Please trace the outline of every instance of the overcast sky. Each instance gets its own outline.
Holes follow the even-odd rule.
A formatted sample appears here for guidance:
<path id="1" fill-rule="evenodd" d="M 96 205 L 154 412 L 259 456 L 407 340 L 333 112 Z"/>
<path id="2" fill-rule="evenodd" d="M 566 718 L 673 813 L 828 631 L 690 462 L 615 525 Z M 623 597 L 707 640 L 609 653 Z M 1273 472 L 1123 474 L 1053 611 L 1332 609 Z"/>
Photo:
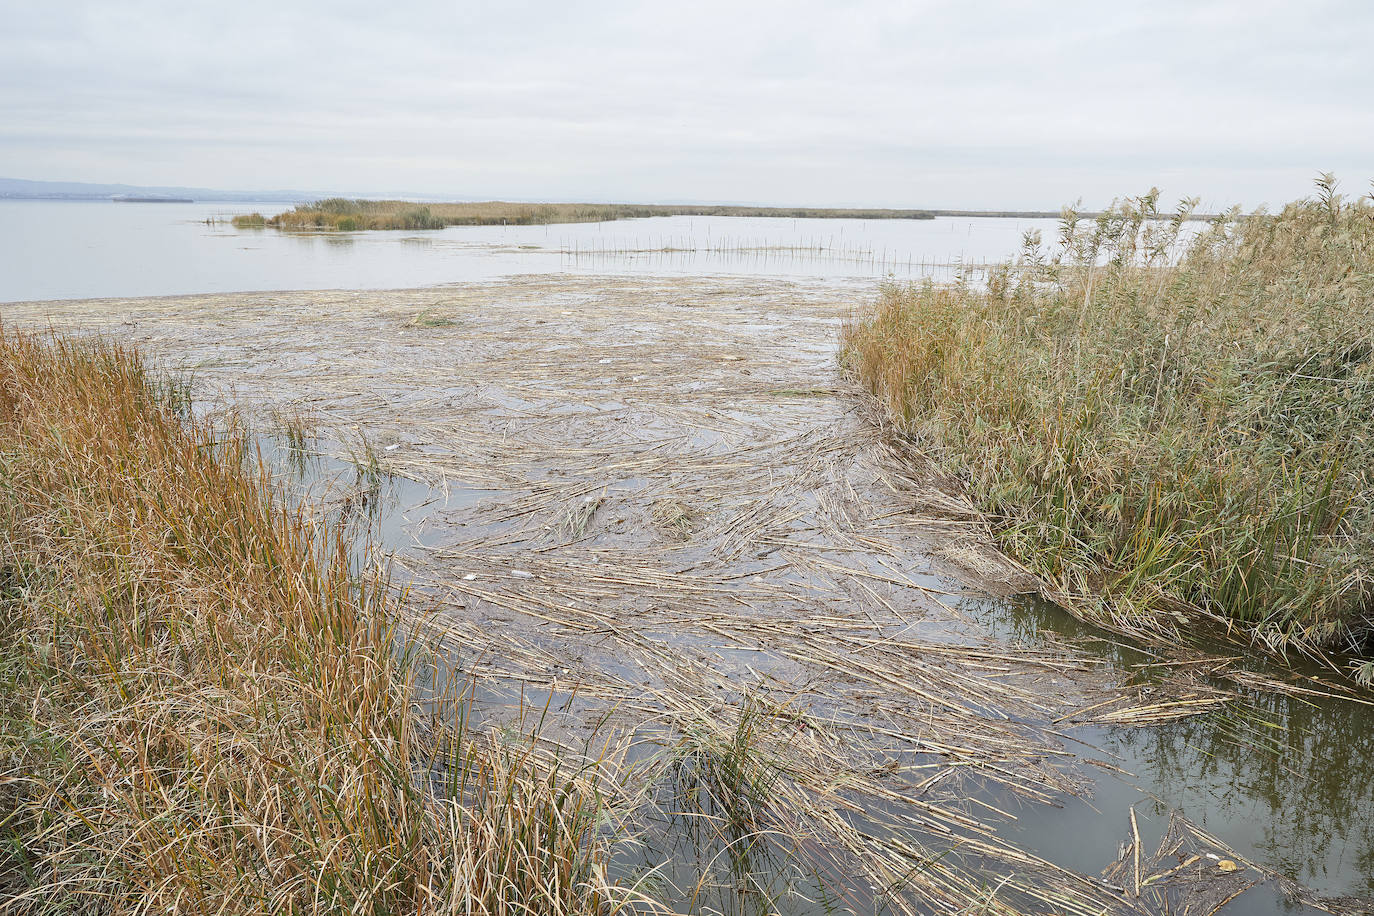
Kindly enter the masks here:
<path id="1" fill-rule="evenodd" d="M 1159 184 L 1170 198 L 1197 193 L 1210 205 L 1276 203 L 1308 193 L 1316 170 L 1337 170 L 1349 191 L 1365 191 L 1374 168 L 1374 5 L 1368 2 L 884 2 L 503 2 L 102 0 L 95 2 L 0 0 L 0 175 L 14 178 L 244 188 L 403 190 L 487 198 L 734 201 L 783 204 L 1051 208 L 1080 197 L 1091 206 Z"/>

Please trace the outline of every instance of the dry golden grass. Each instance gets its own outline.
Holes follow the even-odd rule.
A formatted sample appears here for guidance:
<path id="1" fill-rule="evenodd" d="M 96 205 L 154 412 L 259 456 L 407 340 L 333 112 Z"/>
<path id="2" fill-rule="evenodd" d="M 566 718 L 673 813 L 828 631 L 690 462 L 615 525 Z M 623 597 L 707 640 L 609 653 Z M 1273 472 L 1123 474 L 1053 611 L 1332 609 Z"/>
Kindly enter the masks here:
<path id="1" fill-rule="evenodd" d="M 439 698 L 432 717 L 419 718 L 397 599 L 380 576 L 351 567 L 347 543 L 285 507 L 240 430 L 191 418 L 186 387 L 149 372 L 136 353 L 116 346 L 0 332 L 0 815 L 0 910 L 19 913 L 579 913 L 612 911 L 618 898 L 605 879 L 594 834 L 598 798 L 588 782 L 550 767 L 526 745 L 512 748 L 462 731 L 461 707 Z"/>

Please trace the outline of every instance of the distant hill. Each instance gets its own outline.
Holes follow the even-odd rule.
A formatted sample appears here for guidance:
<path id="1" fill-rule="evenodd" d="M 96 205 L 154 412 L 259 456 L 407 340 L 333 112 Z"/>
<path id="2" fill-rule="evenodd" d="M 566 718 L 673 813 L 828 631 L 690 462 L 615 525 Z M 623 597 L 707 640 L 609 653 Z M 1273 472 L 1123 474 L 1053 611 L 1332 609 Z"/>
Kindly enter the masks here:
<path id="1" fill-rule="evenodd" d="M 215 189 L 168 186 L 144 186 L 125 184 L 111 184 L 41 181 L 0 177 L 0 199 L 99 200 L 118 198 L 129 200 L 169 199 L 199 201 L 255 201 L 293 203 L 314 200 L 326 195 L 316 192 L 289 190 L 228 191 Z"/>
<path id="2" fill-rule="evenodd" d="M 290 189 L 236 191 L 193 187 L 42 181 L 0 177 L 0 199 L 91 200 L 225 202 L 252 202 L 298 204 L 317 204 L 330 199 L 372 202 L 388 206 L 409 202 L 446 206 L 451 202 L 462 202 L 466 207 L 490 204 L 489 198 L 463 194 L 418 194 L 408 191 L 363 192 L 313 191 Z M 740 202 L 725 203 L 697 200 L 661 201 L 654 203 L 613 204 L 585 204 L 557 203 L 513 198 L 502 206 L 522 205 L 565 208 L 571 206 L 615 207 L 703 215 L 818 216 L 868 218 L 997 217 L 1020 218 L 1059 218 L 1059 210 L 1021 211 L 928 209 L 924 210 L 904 210 L 855 208 L 773 207 Z M 1098 211 L 1085 211 L 1078 214 L 1085 218 L 1097 218 Z M 1193 214 L 1190 219 L 1213 219 L 1213 214 Z"/>

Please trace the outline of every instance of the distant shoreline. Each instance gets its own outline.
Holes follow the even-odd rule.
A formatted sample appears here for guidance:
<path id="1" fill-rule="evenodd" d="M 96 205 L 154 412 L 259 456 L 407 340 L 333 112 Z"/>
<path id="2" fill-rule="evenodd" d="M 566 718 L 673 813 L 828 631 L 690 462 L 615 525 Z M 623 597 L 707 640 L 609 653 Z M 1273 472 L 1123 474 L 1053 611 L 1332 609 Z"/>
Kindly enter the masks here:
<path id="1" fill-rule="evenodd" d="M 791 218 L 908 219 L 927 220 L 936 218 L 932 212 L 924 210 L 756 207 L 728 205 L 658 205 L 570 203 L 530 203 L 499 201 L 435 203 L 418 203 L 413 201 L 327 198 L 267 217 L 260 213 L 244 214 L 233 218 L 234 225 L 240 228 L 274 228 L 288 230 L 429 230 L 454 226 L 543 225 L 609 221 L 666 216 L 704 216 Z"/>
<path id="2" fill-rule="evenodd" d="M 548 208 L 614 211 L 623 215 L 604 215 L 603 221 L 676 215 L 811 219 L 910 219 L 923 220 L 941 218 L 1059 219 L 1064 214 L 1058 210 L 981 210 L 905 208 L 779 207 L 700 204 L 579 204 L 512 202 L 434 202 L 403 200 L 365 200 L 365 204 L 387 206 L 402 205 L 410 210 L 452 208 L 509 207 L 516 215 L 504 217 L 506 223 L 518 225 L 592 221 L 587 219 L 522 220 L 518 212 Z M 297 210 L 312 210 L 315 204 L 302 204 L 290 199 L 266 197 L 217 198 L 164 197 L 153 195 L 115 195 L 51 193 L 39 194 L 0 191 L 0 200 L 81 202 L 242 204 L 255 203 L 296 204 Z M 499 216 L 446 223 L 450 225 L 500 225 L 504 219 Z M 1097 219 L 1103 211 L 1079 211 L 1079 218 Z M 1212 220 L 1219 214 L 1190 214 L 1189 220 Z M 439 228 L 414 226 L 376 226 L 368 228 Z M 312 226 L 292 226 L 284 228 L 336 228 L 324 224 Z M 264 217 L 262 225 L 271 226 L 277 217 Z"/>
<path id="3" fill-rule="evenodd" d="M 50 192 L 41 194 L 5 191 L 0 191 L 0 201 L 95 202 L 195 203 L 208 204 L 279 204 L 286 205 L 298 203 L 300 198 L 263 196 L 227 197 L 167 197 L 150 194 L 136 194 L 124 195 Z"/>
<path id="4" fill-rule="evenodd" d="M 730 205 L 711 205 L 551 203 L 536 204 L 505 201 L 426 203 L 403 200 L 380 200 L 327 198 L 270 216 L 257 212 L 235 216 L 232 224 L 241 229 L 275 229 L 293 231 L 435 230 L 452 226 L 541 225 L 610 221 L 667 216 L 706 216 L 808 219 L 932 220 L 941 217 L 968 218 L 1014 218 L 1061 219 L 1062 212 L 1038 211 L 986 211 L 860 208 L 754 207 Z M 1096 212 L 1083 212 L 1077 216 L 1093 220 L 1100 215 Z M 1189 219 L 1211 218 L 1187 215 Z"/>

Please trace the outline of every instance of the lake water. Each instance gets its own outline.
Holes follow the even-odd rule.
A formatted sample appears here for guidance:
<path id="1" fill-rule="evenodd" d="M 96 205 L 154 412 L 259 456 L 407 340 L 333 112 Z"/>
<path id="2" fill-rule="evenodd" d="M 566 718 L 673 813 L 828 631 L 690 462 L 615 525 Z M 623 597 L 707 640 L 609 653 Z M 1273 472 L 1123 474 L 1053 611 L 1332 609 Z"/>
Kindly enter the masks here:
<path id="1" fill-rule="evenodd" d="M 538 226 L 451 227 L 443 230 L 299 234 L 236 229 L 228 222 L 235 214 L 257 211 L 269 215 L 289 207 L 280 203 L 138 203 L 0 200 L 0 301 L 143 296 L 263 290 L 408 288 L 522 275 L 587 274 L 723 275 L 872 281 L 883 277 L 954 279 L 963 269 L 1005 259 L 1018 250 L 1025 230 L 1040 229 L 1048 242 L 1057 230 L 1057 221 L 986 218 L 919 220 L 839 220 L 709 217 L 665 217 L 611 222 Z"/>

